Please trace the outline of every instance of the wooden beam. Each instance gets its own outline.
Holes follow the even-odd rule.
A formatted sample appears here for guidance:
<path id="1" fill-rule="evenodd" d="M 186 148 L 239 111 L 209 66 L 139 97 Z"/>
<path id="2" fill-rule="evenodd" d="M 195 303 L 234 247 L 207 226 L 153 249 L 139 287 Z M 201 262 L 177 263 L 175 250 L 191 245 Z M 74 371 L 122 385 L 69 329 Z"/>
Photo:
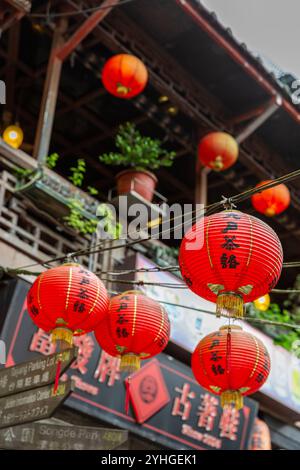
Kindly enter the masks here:
<path id="1" fill-rule="evenodd" d="M 62 19 L 58 27 L 55 29 L 52 44 L 44 88 L 40 110 L 34 147 L 34 156 L 41 164 L 45 163 L 48 154 L 50 143 L 54 119 L 58 91 L 62 65 L 62 61 L 56 56 L 56 51 L 63 42 L 63 35 L 67 27 L 66 21 Z"/>
<path id="2" fill-rule="evenodd" d="M 62 17 L 57 28 L 55 29 L 53 39 L 42 100 L 36 135 L 34 150 L 34 155 L 42 165 L 44 164 L 49 150 L 50 143 L 54 119 L 59 85 L 63 61 L 68 57 L 85 38 L 107 15 L 116 4 L 118 4 L 119 0 L 106 0 L 101 4 L 101 8 L 88 17 L 73 35 L 65 43 L 63 36 L 67 28 L 67 21 Z"/>
<path id="3" fill-rule="evenodd" d="M 57 57 L 63 62 L 77 47 L 86 37 L 108 14 L 112 9 L 115 6 L 119 3 L 119 0 L 106 0 L 100 4 L 101 9 L 97 10 L 86 19 L 85 21 L 69 39 L 57 50 Z"/>

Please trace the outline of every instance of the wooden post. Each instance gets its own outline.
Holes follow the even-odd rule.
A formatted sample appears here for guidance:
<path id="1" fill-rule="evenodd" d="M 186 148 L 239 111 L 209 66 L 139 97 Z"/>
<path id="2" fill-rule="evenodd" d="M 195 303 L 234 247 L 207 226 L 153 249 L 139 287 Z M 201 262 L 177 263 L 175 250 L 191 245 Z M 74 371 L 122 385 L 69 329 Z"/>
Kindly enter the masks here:
<path id="1" fill-rule="evenodd" d="M 51 51 L 47 71 L 40 111 L 34 146 L 34 156 L 38 161 L 39 163 L 44 164 L 48 155 L 52 131 L 56 105 L 62 65 L 62 60 L 57 57 L 57 50 L 64 44 L 63 35 L 67 27 L 66 21 L 62 19 L 59 25 L 55 30 L 53 38 Z"/>
<path id="2" fill-rule="evenodd" d="M 34 148 L 34 156 L 40 164 L 44 164 L 48 154 L 53 126 L 58 91 L 63 61 L 68 57 L 85 38 L 109 13 L 116 4 L 118 4 L 119 0 L 105 0 L 101 5 L 101 9 L 97 10 L 87 18 L 74 34 L 64 43 L 63 35 L 67 28 L 67 23 L 65 19 L 61 18 L 59 25 L 54 34 L 43 94 Z"/>

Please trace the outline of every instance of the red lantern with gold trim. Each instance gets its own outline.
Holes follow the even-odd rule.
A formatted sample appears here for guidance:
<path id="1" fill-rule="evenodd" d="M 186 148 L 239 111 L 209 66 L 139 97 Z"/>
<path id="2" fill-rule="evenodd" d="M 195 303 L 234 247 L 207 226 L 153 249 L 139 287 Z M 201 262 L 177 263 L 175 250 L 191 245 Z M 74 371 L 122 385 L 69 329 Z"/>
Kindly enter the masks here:
<path id="1" fill-rule="evenodd" d="M 227 325 L 212 333 L 203 338 L 197 346 L 192 356 L 192 368 L 194 376 L 201 386 L 213 393 L 220 396 L 222 407 L 234 404 L 237 409 L 243 408 L 243 397 L 251 394 L 255 392 L 264 384 L 268 377 L 270 370 L 270 358 L 267 350 L 263 343 L 257 338 L 251 334 L 242 330 L 241 326 L 229 326 Z"/>
<path id="2" fill-rule="evenodd" d="M 167 313 L 163 307 L 156 301 L 147 297 L 139 291 L 128 291 L 112 298 L 110 302 L 109 311 L 108 315 L 95 331 L 96 338 L 100 346 L 109 354 L 121 358 L 121 370 L 131 372 L 138 370 L 140 366 L 140 360 L 152 357 L 160 353 L 166 346 L 168 342 L 170 333 L 170 325 Z"/>
<path id="3" fill-rule="evenodd" d="M 256 211 L 270 217 L 277 215 L 281 213 L 287 209 L 290 203 L 290 194 L 289 190 L 286 185 L 281 184 L 265 190 L 259 193 L 254 194 L 251 198 L 252 204 Z M 271 182 L 273 180 L 267 180 L 258 184 L 256 187 L 260 187 L 266 184 Z"/>
<path id="4" fill-rule="evenodd" d="M 201 139 L 198 146 L 198 156 L 201 164 L 215 171 L 224 171 L 233 165 L 237 161 L 239 150 L 238 144 L 236 141 L 231 135 L 224 132 L 211 132 Z"/>
<path id="5" fill-rule="evenodd" d="M 146 68 L 142 61 L 133 55 L 125 54 L 119 54 L 110 58 L 105 64 L 102 73 L 102 81 L 104 86 L 108 92 L 117 97 L 122 98 L 129 99 L 138 95 L 144 90 L 148 80 L 148 73 Z"/>
<path id="6" fill-rule="evenodd" d="M 97 325 L 101 322 L 108 313 L 109 299 L 105 286 L 99 278 L 91 272 L 76 263 L 67 263 L 60 266 L 49 269 L 38 276 L 29 291 L 27 297 L 28 311 L 31 318 L 37 326 L 47 332 L 51 332 L 54 343 L 59 340 L 72 345 L 73 335 L 81 335 L 93 331 Z"/>
<path id="7" fill-rule="evenodd" d="M 236 317 L 243 316 L 243 303 L 253 301 L 273 289 L 277 282 L 281 272 L 283 260 L 282 246 L 277 235 L 269 226 L 259 219 L 235 210 L 228 210 L 200 219 L 185 235 L 181 244 L 179 256 L 179 263 L 182 275 L 189 288 L 198 295 L 206 299 L 217 303 L 217 315 L 223 314 Z"/>

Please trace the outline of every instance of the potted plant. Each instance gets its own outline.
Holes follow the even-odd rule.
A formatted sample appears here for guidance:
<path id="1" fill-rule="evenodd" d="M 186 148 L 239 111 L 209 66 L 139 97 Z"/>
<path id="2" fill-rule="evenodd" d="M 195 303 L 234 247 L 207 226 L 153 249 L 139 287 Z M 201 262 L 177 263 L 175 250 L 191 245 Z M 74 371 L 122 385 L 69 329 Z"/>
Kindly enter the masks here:
<path id="1" fill-rule="evenodd" d="M 151 202 L 153 198 L 154 193 L 157 182 L 157 177 L 149 170 L 154 170 L 163 166 L 167 168 L 171 166 L 176 155 L 176 152 L 169 152 L 163 149 L 159 140 L 144 136 L 137 130 L 134 124 L 126 123 L 125 125 L 121 125 L 115 139 L 115 144 L 119 152 L 112 152 L 104 154 L 99 157 L 101 161 L 108 165 L 125 166 L 130 167 L 129 169 L 119 172 L 116 177 L 118 194 L 120 195 L 129 193 L 133 190 L 139 194 L 145 199 Z"/>

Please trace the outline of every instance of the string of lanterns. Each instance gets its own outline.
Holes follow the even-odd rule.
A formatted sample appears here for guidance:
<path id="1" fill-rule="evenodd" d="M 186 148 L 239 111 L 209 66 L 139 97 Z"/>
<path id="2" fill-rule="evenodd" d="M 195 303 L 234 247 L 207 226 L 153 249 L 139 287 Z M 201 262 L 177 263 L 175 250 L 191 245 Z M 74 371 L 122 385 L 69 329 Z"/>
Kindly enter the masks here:
<path id="1" fill-rule="evenodd" d="M 121 370 L 131 374 L 139 369 L 141 360 L 148 359 L 163 351 L 170 339 L 170 324 L 167 313 L 160 304 L 138 291 L 124 292 L 109 299 L 105 286 L 96 275 L 76 263 L 66 263 L 61 266 L 50 269 L 39 275 L 29 291 L 27 299 L 29 315 L 37 326 L 52 334 L 52 341 L 61 346 L 71 346 L 74 335 L 80 335 L 93 331 L 100 346 L 109 354 L 121 359 Z M 218 314 L 227 315 L 229 319 L 242 317 L 243 303 L 256 299 L 270 291 L 278 280 L 282 266 L 282 248 L 276 233 L 263 222 L 256 218 L 235 210 L 226 210 L 220 213 L 205 217 L 195 224 L 185 236 L 180 247 L 179 264 L 184 279 L 189 289 L 208 300 L 216 301 Z M 216 332 L 209 334 L 200 341 L 192 356 L 192 369 L 196 379 L 201 386 L 220 397 L 222 406 L 234 406 L 239 410 L 243 405 L 243 397 L 257 391 L 267 379 L 270 369 L 270 359 L 266 348 L 258 338 L 229 323 Z M 197 239 L 202 229 L 203 239 Z"/>
<path id="2" fill-rule="evenodd" d="M 179 267 L 187 287 L 199 296 L 216 303 L 216 315 L 228 316 L 229 324 L 201 339 L 192 356 L 192 369 L 195 377 L 202 387 L 220 397 L 222 406 L 234 406 L 238 409 L 243 408 L 243 397 L 257 391 L 266 381 L 270 371 L 270 358 L 264 344 L 252 334 L 243 331 L 241 327 L 230 324 L 230 319 L 243 317 L 244 303 L 253 301 L 262 309 L 267 310 L 270 300 L 268 294 L 277 283 L 282 269 L 283 259 L 281 243 L 275 232 L 264 222 L 252 216 L 229 208 L 222 212 L 201 218 L 185 235 L 181 244 L 179 256 Z M 110 298 L 103 282 L 94 274 L 76 263 L 67 263 L 38 275 L 27 296 L 29 314 L 35 325 L 52 334 L 52 341 L 62 348 L 72 345 L 73 337 L 93 331 L 99 344 L 108 354 L 120 358 L 121 370 L 131 374 L 139 369 L 141 360 L 148 359 L 163 351 L 170 339 L 170 324 L 167 313 L 159 303 L 138 291 L 127 291 Z M 102 82 L 107 91 L 118 98 L 129 99 L 141 93 L 147 84 L 148 74 L 146 67 L 138 58 L 127 54 L 119 54 L 110 58 L 103 67 Z M 198 156 L 201 164 L 215 171 L 223 171 L 234 165 L 238 158 L 239 148 L 235 138 L 224 132 L 212 132 L 205 136 L 198 144 Z M 270 217 L 285 211 L 290 202 L 290 193 L 284 184 L 262 191 L 252 196 L 253 207 L 259 212 Z M 268 183 L 264 180 L 258 187 Z"/>

